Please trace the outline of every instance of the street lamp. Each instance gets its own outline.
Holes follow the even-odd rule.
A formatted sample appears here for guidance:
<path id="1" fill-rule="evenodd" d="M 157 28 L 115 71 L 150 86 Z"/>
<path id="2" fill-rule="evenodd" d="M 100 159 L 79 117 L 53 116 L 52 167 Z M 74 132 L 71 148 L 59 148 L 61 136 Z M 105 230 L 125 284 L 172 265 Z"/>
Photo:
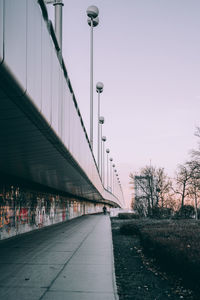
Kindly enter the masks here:
<path id="1" fill-rule="evenodd" d="M 100 112 L 100 93 L 104 92 L 103 91 L 103 88 L 104 86 L 102 82 L 98 82 L 96 85 L 96 90 L 98 94 L 98 149 L 97 153 L 98 157 L 98 169 L 100 165 L 100 148 L 99 150 L 100 146 L 100 126 L 99 122 Z"/>
<path id="2" fill-rule="evenodd" d="M 110 158 L 110 183 L 111 193 L 112 191 L 112 164 L 113 158 Z"/>
<path id="3" fill-rule="evenodd" d="M 100 116 L 99 119 L 100 129 L 100 133 L 101 147 L 101 155 L 100 153 L 101 157 L 101 166 L 99 166 L 99 171 L 101 175 L 102 178 L 102 125 L 103 125 L 105 121 L 103 116 Z"/>
<path id="4" fill-rule="evenodd" d="M 102 177 L 103 185 L 104 185 L 105 171 L 105 146 L 106 136 L 103 136 L 102 139 L 103 149 L 102 153 L 103 151 L 103 155 L 102 170 Z"/>
<path id="5" fill-rule="evenodd" d="M 62 53 L 62 8 L 64 5 L 63 0 L 45 0 L 45 3 L 48 4 L 53 4 L 55 7 L 55 32 L 59 47 Z"/>
<path id="6" fill-rule="evenodd" d="M 110 152 L 110 151 L 107 147 L 106 151 L 107 155 L 107 191 L 109 188 L 109 173 L 108 160 L 108 155 Z"/>
<path id="7" fill-rule="evenodd" d="M 113 177 L 112 175 L 113 183 L 113 187 L 112 192 L 114 195 L 114 172 L 115 164 L 112 165 L 113 169 Z"/>
<path id="8" fill-rule="evenodd" d="M 93 27 L 95 27 L 98 25 L 99 21 L 98 17 L 99 11 L 97 7 L 95 6 L 89 6 L 87 10 L 88 21 L 88 25 L 89 25 L 91 29 L 90 32 L 90 141 L 91 147 L 93 150 Z"/>

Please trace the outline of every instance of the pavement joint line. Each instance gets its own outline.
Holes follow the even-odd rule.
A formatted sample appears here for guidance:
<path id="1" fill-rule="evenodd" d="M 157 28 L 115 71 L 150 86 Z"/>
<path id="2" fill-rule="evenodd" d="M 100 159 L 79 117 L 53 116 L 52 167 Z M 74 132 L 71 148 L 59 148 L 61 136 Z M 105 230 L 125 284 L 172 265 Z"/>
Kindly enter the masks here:
<path id="1" fill-rule="evenodd" d="M 30 265 L 28 266 L 33 265 L 51 265 L 49 266 L 63 265 L 62 263 L 0 263 L 0 267 L 2 265 L 10 264 L 8 265 Z"/>
<path id="2" fill-rule="evenodd" d="M 82 218 L 82 221 L 80 216 L 69 220 L 63 221 L 65 222 L 60 222 L 46 226 L 40 228 L 36 228 L 27 232 L 21 233 L 23 234 L 18 234 L 5 239 L 0 239 L 0 247 L 4 248 L 4 244 L 8 243 L 19 242 L 21 238 L 27 238 L 27 241 L 25 242 L 32 242 L 32 239 L 30 239 L 31 235 L 36 234 L 40 235 L 38 236 L 43 236 L 46 238 L 45 241 L 48 241 L 49 236 L 47 236 L 48 232 L 45 231 L 51 230 L 50 238 L 54 232 L 63 230 L 62 226 L 63 227 L 65 225 L 69 225 L 73 222 L 76 223 L 76 221 L 80 221 L 81 223 L 86 222 L 84 221 L 88 218 Z M 71 228 L 65 228 L 65 230 L 72 231 L 74 232 L 74 228 L 79 227 L 80 223 L 76 224 L 73 224 L 75 225 Z M 12 247 L 12 246 L 8 248 L 21 248 L 21 246 L 17 247 L 16 246 Z M 84 217 L 86 216 L 81 216 Z"/>
<path id="3" fill-rule="evenodd" d="M 99 219 L 92 228 L 89 232 L 81 242 L 74 252 L 73 253 L 66 262 L 61 269 L 57 274 L 50 284 L 47 288 L 45 292 L 43 293 L 39 299 L 40 300 L 42 300 L 46 294 L 50 289 L 53 284 L 56 280 L 67 265 L 69 262 L 77 252 L 88 237 L 94 230 L 100 221 L 102 219 Z"/>
<path id="4" fill-rule="evenodd" d="M 2 240 L 0 242 L 0 249 L 2 245 L 3 250 L 4 249 L 8 247 L 3 247 L 7 244 L 15 242 L 20 242 L 20 239 L 24 237 L 27 238 L 28 236 L 29 240 L 31 235 L 36 235 L 36 236 L 42 232 L 40 231 L 35 230 L 23 234 L 19 236 L 15 236 L 8 239 Z M 74 223 L 72 228 L 65 228 L 65 230 L 67 230 L 69 235 L 67 236 L 73 236 L 79 226 L 82 226 L 82 222 L 83 223 L 87 222 L 88 218 L 86 217 L 87 218 L 78 219 L 79 223 L 74 225 Z M 53 234 L 58 234 L 58 231 L 64 230 L 63 229 L 63 226 L 67 225 L 67 222 L 63 222 L 65 223 L 60 224 L 50 225 L 49 228 L 44 227 L 45 230 L 43 232 L 45 233 L 47 229 L 52 230 L 53 228 Z M 53 246 L 53 242 L 52 241 L 50 246 L 48 245 L 42 247 L 38 249 L 39 251 L 35 254 L 34 255 L 34 250 L 31 248 L 32 250 L 29 252 L 32 253 L 32 258 L 34 258 L 38 256 L 41 252 L 47 251 Z M 26 262 L 22 262 L 24 263 L 15 263 L 12 265 L 18 265 L 20 271 L 24 266 L 28 265 L 28 263 Z M 14 251 L 15 248 L 16 247 L 12 247 Z M 45 240 L 47 241 L 49 237 Z M 62 227 L 62 228 L 58 228 L 58 227 Z M 70 251 L 68 252 L 72 252 L 74 251 Z M 57 251 L 54 251 L 54 252 L 58 252 Z M 31 240 L 30 240 L 31 242 L 33 241 Z M 61 252 L 62 251 L 58 251 L 59 252 Z M 62 264 L 59 265 L 62 266 Z"/>
<path id="5" fill-rule="evenodd" d="M 66 253 L 70 252 L 68 253 L 73 252 L 73 250 L 69 251 L 59 250 L 61 251 L 57 250 L 53 250 L 50 252 L 57 253 Z"/>
<path id="6" fill-rule="evenodd" d="M 1 285 L 0 283 L 0 288 L 10 288 L 8 287 L 12 288 L 16 288 L 29 289 L 31 288 L 36 289 L 47 289 L 47 287 L 43 286 L 42 287 L 32 286 L 31 285 L 27 286 L 15 285 Z"/>
<path id="7" fill-rule="evenodd" d="M 60 291 L 56 290 L 51 290 L 48 292 L 58 293 L 62 292 L 67 293 L 73 293 L 88 294 L 108 294 L 113 295 L 113 292 L 108 292 L 92 291 L 81 291 L 67 290 L 68 291 L 64 290 L 58 290 Z"/>
<path id="8" fill-rule="evenodd" d="M 53 246 L 53 242 L 52 241 L 51 245 L 47 245 L 42 247 L 37 250 L 39 250 L 38 252 L 34 254 L 34 250 L 30 247 L 28 248 L 31 249 L 32 250 L 28 253 L 30 254 L 31 252 L 33 253 L 32 257 L 33 258 L 37 257 L 40 253 L 48 250 Z M 5 245 L 6 241 L 8 244 L 11 240 L 12 238 L 12 242 L 14 242 L 15 237 L 17 242 L 17 239 L 20 239 L 21 236 L 15 236 L 9 239 L 4 240 L 0 241 L 0 248 L 2 243 L 2 245 Z M 75 226 L 76 227 L 70 228 L 68 229 L 69 233 L 68 233 L 69 235 L 67 236 L 72 236 L 76 230 L 76 228 L 80 226 L 80 223 Z M 25 233 L 25 235 L 30 234 L 30 235 L 32 234 L 30 233 L 38 235 L 36 234 L 38 233 L 35 229 L 35 231 Z M 57 228 L 57 226 L 56 225 L 53 229 L 54 233 L 60 229 L 64 230 L 61 228 Z M 71 251 L 51 251 L 54 252 L 73 252 Z M 21 265 L 25 265 L 29 263 L 24 262 L 26 263 L 21 263 Z M 83 218 L 81 223 L 82 223 L 86 220 L 84 219 Z M 14 249 L 16 249 L 16 247 L 11 247 Z M 65 225 L 63 224 L 59 224 L 61 227 L 61 225 Z M 4 249 L 7 247 L 1 247 Z M 19 249 L 23 249 L 22 247 Z M 59 225 L 58 224 L 54 224 L 57 225 Z M 48 240 L 47 238 L 46 240 Z"/>
<path id="9" fill-rule="evenodd" d="M 106 263 L 72 263 L 72 265 L 78 265 L 76 266 L 81 265 L 94 266 L 98 266 L 101 265 L 99 266 L 105 265 L 109 265 Z"/>

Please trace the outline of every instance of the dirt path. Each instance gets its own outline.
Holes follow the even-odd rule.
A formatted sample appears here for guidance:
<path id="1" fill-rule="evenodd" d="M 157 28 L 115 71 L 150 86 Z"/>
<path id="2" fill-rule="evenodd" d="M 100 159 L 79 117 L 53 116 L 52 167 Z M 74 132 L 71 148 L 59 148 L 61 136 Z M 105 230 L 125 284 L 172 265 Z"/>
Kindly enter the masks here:
<path id="1" fill-rule="evenodd" d="M 128 299 L 129 300 L 162 300 L 171 299 L 176 300 L 178 299 L 197 300 L 190 290 L 186 289 L 181 286 L 179 281 L 172 278 L 161 272 L 152 264 L 151 260 L 145 258 L 141 250 L 139 238 L 135 236 L 124 235 L 120 234 L 120 224 L 127 221 L 116 219 L 112 219 L 112 228 L 113 240 L 115 263 L 116 278 L 119 297 L 120 300 Z"/>

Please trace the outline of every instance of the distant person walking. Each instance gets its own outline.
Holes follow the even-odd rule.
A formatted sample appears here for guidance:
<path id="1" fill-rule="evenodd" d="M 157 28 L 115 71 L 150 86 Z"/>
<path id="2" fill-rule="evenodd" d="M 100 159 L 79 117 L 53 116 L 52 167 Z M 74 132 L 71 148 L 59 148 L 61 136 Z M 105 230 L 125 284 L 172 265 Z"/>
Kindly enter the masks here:
<path id="1" fill-rule="evenodd" d="M 103 208 L 103 212 L 105 216 L 107 213 L 107 209 L 105 205 Z"/>

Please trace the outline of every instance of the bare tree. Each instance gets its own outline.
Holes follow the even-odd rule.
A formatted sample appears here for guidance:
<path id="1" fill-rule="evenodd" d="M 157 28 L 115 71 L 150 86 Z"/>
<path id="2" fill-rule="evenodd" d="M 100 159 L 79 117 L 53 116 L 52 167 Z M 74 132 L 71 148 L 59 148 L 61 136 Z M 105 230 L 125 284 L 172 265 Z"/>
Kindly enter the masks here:
<path id="1" fill-rule="evenodd" d="M 189 181 L 188 192 L 189 194 L 194 200 L 195 218 L 198 219 L 198 199 L 200 196 L 200 162 L 197 160 L 193 160 L 188 162 L 187 163 L 187 164 L 190 169 L 191 176 Z"/>
<path id="2" fill-rule="evenodd" d="M 134 207 L 142 211 L 142 209 L 144 214 L 151 216 L 154 209 L 159 207 L 163 208 L 168 197 L 169 192 L 171 188 L 171 182 L 168 177 L 165 173 L 163 168 L 156 168 L 151 166 L 147 166 L 141 169 L 139 175 L 130 174 L 130 179 L 131 179 L 130 183 L 135 190 Z"/>
<path id="3" fill-rule="evenodd" d="M 175 194 L 180 195 L 181 199 L 181 208 L 183 207 L 185 202 L 185 198 L 189 195 L 189 188 L 188 190 L 190 180 L 192 176 L 191 170 L 188 165 L 189 164 L 184 164 L 186 165 L 180 165 L 178 166 L 178 170 L 176 176 L 176 187 L 177 188 L 173 189 Z"/>
<path id="4" fill-rule="evenodd" d="M 166 201 L 169 197 L 169 193 L 170 193 L 172 187 L 172 183 L 171 181 L 167 175 L 164 171 L 164 168 L 158 168 L 156 171 L 156 176 L 157 180 L 156 181 L 157 205 L 159 205 L 163 208 L 165 205 Z"/>
<path id="5" fill-rule="evenodd" d="M 183 211 L 186 199 L 191 200 L 191 198 L 194 202 L 195 216 L 197 220 L 198 216 L 198 199 L 200 196 L 200 141 L 198 141 L 198 149 L 192 150 L 191 153 L 191 160 L 182 165 L 178 165 L 178 170 L 176 174 L 176 188 L 173 188 L 175 194 L 179 195 L 181 204 L 181 208 L 179 208 Z M 200 127 L 197 127 L 194 135 L 200 138 Z"/>

